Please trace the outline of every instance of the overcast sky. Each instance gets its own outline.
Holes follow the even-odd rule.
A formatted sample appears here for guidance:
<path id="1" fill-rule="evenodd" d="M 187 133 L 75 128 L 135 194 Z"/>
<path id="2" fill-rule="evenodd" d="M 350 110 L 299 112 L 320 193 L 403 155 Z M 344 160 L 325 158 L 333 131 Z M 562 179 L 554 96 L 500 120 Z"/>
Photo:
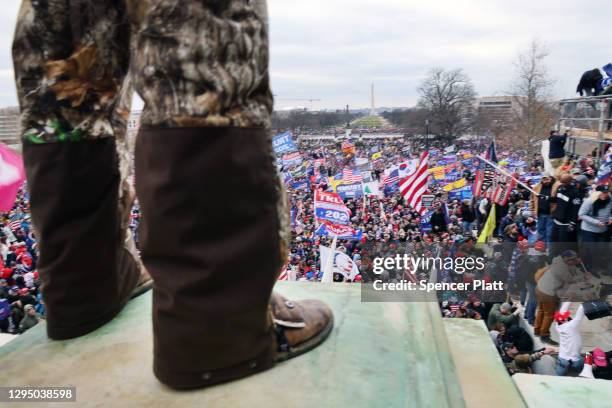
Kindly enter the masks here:
<path id="1" fill-rule="evenodd" d="M 269 0 L 271 31 L 271 78 L 277 108 L 302 105 L 311 107 L 309 102 L 290 98 L 323 99 L 312 104 L 314 108 L 334 108 L 349 104 L 353 107 L 368 107 L 370 103 L 370 83 L 376 84 L 376 106 L 412 106 L 418 99 L 416 88 L 431 67 L 463 68 L 472 79 L 479 95 L 484 96 L 499 94 L 508 88 L 513 76 L 513 62 L 520 51 L 534 38 L 546 44 L 550 52 L 548 63 L 550 76 L 556 80 L 556 97 L 571 97 L 582 72 L 612 62 L 612 44 L 605 28 L 610 24 L 609 2 L 602 0 L 565 1 L 553 0 L 320 0 Z M 0 27 L 0 106 L 16 105 L 10 47 L 19 4 L 19 0 L 1 0 Z"/>

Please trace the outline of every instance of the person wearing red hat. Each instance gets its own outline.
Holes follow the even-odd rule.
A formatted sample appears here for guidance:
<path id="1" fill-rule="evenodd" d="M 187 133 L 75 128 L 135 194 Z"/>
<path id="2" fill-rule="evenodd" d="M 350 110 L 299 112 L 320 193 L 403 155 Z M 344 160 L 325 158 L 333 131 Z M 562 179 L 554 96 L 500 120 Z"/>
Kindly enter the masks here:
<path id="1" fill-rule="evenodd" d="M 13 271 L 13 269 L 9 267 L 5 267 L 0 270 L 0 278 L 8 280 L 12 277 Z"/>
<path id="2" fill-rule="evenodd" d="M 546 250 L 546 245 L 544 241 L 537 241 L 535 245 L 534 244 L 534 249 L 537 251 L 544 253 Z"/>
<path id="3" fill-rule="evenodd" d="M 594 378 L 601 379 L 612 380 L 612 350 L 604 352 L 601 348 L 597 347 L 592 351 L 593 367 L 593 374 Z"/>

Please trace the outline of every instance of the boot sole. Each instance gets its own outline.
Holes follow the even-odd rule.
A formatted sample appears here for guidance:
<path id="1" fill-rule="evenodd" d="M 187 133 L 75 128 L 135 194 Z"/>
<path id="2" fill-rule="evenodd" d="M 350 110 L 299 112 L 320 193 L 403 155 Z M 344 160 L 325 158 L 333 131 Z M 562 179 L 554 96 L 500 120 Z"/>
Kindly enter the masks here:
<path id="1" fill-rule="evenodd" d="M 302 343 L 296 346 L 290 348 L 290 350 L 285 352 L 276 352 L 274 358 L 275 363 L 280 363 L 301 355 L 315 348 L 321 344 L 325 341 L 332 331 L 334 324 L 334 319 L 332 314 L 328 323 L 323 329 L 323 330 L 316 335 Z"/>
<path id="2" fill-rule="evenodd" d="M 129 299 L 133 299 L 149 291 L 153 286 L 153 280 L 151 279 L 138 285 L 133 291 Z"/>

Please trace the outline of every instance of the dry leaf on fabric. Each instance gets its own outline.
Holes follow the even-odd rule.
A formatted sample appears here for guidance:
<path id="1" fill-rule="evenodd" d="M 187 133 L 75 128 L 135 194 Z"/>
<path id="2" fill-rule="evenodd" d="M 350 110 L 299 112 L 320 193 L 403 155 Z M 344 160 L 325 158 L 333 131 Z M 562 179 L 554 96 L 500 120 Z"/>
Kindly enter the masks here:
<path id="1" fill-rule="evenodd" d="M 110 102 L 115 98 L 118 88 L 115 82 L 111 79 L 107 78 L 95 79 L 97 75 L 93 72 L 96 62 L 96 50 L 94 46 L 79 45 L 76 50 L 68 59 L 62 60 L 55 60 L 47 62 L 45 66 L 47 77 L 55 81 L 51 88 L 56 94 L 58 101 L 65 100 L 70 101 L 72 107 L 78 107 L 83 103 L 88 93 L 92 92 L 97 94 L 101 104 L 105 104 Z"/>

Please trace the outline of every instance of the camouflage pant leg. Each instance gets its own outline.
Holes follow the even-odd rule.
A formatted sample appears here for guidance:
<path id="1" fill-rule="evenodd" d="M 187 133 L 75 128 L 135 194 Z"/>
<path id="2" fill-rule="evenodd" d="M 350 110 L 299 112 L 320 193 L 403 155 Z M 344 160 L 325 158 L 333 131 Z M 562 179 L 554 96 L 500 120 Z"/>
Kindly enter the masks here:
<path id="1" fill-rule="evenodd" d="M 136 14 L 143 16 L 136 38 L 132 64 L 133 68 L 135 88 L 146 104 L 140 120 L 143 127 L 269 127 L 272 108 L 272 96 L 269 84 L 268 61 L 268 38 L 266 20 L 249 0 L 204 1 L 190 0 L 152 0 L 145 11 Z"/>
<path id="2" fill-rule="evenodd" d="M 132 59 L 132 71 L 135 88 L 145 103 L 140 120 L 142 127 L 225 127 L 270 128 L 273 101 L 269 78 L 269 50 L 266 0 L 254 0 L 201 1 L 193 0 L 154 0 L 147 3 L 130 0 L 131 13 L 138 22 L 139 29 L 134 33 L 135 38 Z M 287 206 L 283 184 L 279 176 L 278 212 L 280 216 L 282 252 L 285 260 L 290 237 Z M 270 141 L 270 156 L 274 157 Z"/>
<path id="3" fill-rule="evenodd" d="M 21 111 L 22 142 L 30 144 L 73 142 L 104 138 L 114 138 L 119 159 L 120 180 L 118 209 L 126 248 L 138 259 L 128 226 L 131 207 L 135 194 L 129 182 L 131 163 L 126 137 L 126 127 L 131 107 L 132 88 L 128 74 L 129 66 L 131 30 L 123 0 L 53 0 L 43 1 L 23 0 L 19 15 L 12 49 L 18 95 Z"/>
<path id="4" fill-rule="evenodd" d="M 21 107 L 24 144 L 83 140 L 115 136 L 120 158 L 126 158 L 125 129 L 130 110 L 131 90 L 128 84 L 130 76 L 145 105 L 141 119 L 141 126 L 190 127 L 269 127 L 272 107 L 268 67 L 269 53 L 264 1 L 234 0 L 223 1 L 177 0 L 113 0 L 84 1 L 73 0 L 38 1 L 24 0 L 18 21 L 13 49 L 18 92 Z M 123 182 L 121 196 L 125 198 L 121 207 L 127 210 L 133 194 L 127 183 Z M 123 180 L 127 179 L 128 164 L 121 164 Z M 128 213 L 123 212 L 126 226 Z"/>
<path id="5" fill-rule="evenodd" d="M 24 0 L 19 15 L 12 49 L 15 69 L 16 83 L 22 116 L 23 140 L 27 143 L 74 141 L 115 136 L 115 128 L 124 129 L 129 112 L 129 106 L 123 106 L 125 110 L 118 112 L 122 86 L 129 68 L 130 38 L 130 26 L 121 0 L 100 0 L 94 1 L 72 0 L 54 0 L 42 1 Z"/>

